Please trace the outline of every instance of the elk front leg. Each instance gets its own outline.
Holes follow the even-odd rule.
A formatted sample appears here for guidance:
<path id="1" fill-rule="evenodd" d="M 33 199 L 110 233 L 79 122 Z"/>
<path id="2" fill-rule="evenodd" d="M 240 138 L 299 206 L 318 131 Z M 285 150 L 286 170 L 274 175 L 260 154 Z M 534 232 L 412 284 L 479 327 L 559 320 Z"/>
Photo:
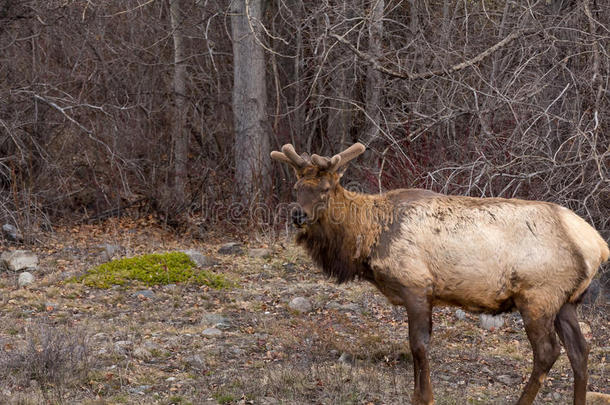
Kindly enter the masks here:
<path id="1" fill-rule="evenodd" d="M 432 312 L 432 306 L 429 299 L 424 295 L 415 293 L 412 291 L 406 291 L 403 297 L 408 316 L 409 332 L 409 340 L 414 366 L 414 393 L 412 399 L 413 405 L 430 405 L 434 403 L 430 376 L 430 370 L 428 356 L 428 348 L 430 341 L 432 322 L 431 314 Z"/>

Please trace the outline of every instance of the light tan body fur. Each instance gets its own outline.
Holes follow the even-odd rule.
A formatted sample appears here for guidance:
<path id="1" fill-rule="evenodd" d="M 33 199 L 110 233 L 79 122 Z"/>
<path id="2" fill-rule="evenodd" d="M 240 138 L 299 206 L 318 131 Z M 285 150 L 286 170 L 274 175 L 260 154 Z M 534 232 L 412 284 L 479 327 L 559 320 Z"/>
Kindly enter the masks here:
<path id="1" fill-rule="evenodd" d="M 439 195 L 397 205 L 401 213 L 399 234 L 392 238 L 382 254 L 372 254 L 370 263 L 381 290 L 393 303 L 402 304 L 401 298 L 392 292 L 398 289 L 388 284 L 393 281 L 402 285 L 424 287 L 432 297 L 433 303 L 459 305 L 474 311 L 502 312 L 502 306 L 509 300 L 525 300 L 542 315 L 555 314 L 566 301 L 575 301 L 587 287 L 600 264 L 608 259 L 608 246 L 593 228 L 571 211 L 555 204 L 514 199 L 456 197 Z"/>

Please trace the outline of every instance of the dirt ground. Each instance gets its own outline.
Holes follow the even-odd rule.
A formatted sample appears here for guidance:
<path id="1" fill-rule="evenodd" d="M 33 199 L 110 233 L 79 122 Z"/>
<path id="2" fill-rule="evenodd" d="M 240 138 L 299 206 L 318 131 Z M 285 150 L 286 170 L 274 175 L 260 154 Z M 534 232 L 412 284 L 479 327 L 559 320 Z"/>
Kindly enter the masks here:
<path id="1" fill-rule="evenodd" d="M 36 282 L 25 288 L 17 288 L 17 273 L 0 273 L 0 360 L 15 371 L 0 384 L 0 403 L 180 404 L 408 404 L 412 389 L 413 375 L 405 310 L 392 306 L 368 284 L 358 283 L 336 286 L 326 279 L 288 238 L 255 237 L 241 242 L 250 247 L 267 247 L 274 253 L 268 258 L 218 254 L 218 247 L 227 240 L 197 240 L 186 235 L 176 235 L 152 223 L 111 220 L 104 224 L 61 228 L 40 237 L 39 243 L 32 248 L 40 257 L 40 268 L 35 272 Z M 504 327 L 491 331 L 480 329 L 478 315 L 468 314 L 459 320 L 454 308 L 435 309 L 431 363 L 436 404 L 514 404 L 532 366 L 530 347 L 517 314 L 507 315 Z M 123 256 L 195 248 L 219 262 L 211 270 L 225 275 L 237 285 L 224 291 L 190 285 L 155 286 L 131 285 L 99 290 L 64 281 L 101 262 L 99 245 L 106 243 L 121 245 Z M 589 358 L 589 390 L 610 393 L 610 327 L 607 301 L 599 300 L 594 308 L 580 311 L 592 348 Z M 571 404 L 572 374 L 567 357 L 563 351 L 538 395 L 536 404 Z M 313 308 L 304 314 L 289 308 L 289 302 L 296 297 L 305 297 Z M 16 248 L 3 244 L 0 251 Z"/>

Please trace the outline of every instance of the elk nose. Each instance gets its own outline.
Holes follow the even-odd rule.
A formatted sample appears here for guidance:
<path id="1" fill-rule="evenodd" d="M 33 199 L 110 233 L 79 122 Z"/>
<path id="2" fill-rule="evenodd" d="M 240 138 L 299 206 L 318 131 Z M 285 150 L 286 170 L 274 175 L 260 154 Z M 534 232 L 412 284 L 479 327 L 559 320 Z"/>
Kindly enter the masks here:
<path id="1" fill-rule="evenodd" d="M 303 210 L 299 208 L 295 208 L 292 212 L 291 217 L 292 215 L 292 221 L 294 225 L 298 227 L 302 227 L 307 221 L 307 215 Z"/>

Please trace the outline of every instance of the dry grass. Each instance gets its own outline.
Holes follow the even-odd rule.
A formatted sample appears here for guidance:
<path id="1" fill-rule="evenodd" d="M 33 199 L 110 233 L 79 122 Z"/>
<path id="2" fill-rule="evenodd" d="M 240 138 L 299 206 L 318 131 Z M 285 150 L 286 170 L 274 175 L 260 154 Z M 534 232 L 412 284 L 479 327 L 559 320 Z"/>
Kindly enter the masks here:
<path id="1" fill-rule="evenodd" d="M 385 404 L 408 403 L 412 388 L 413 375 L 409 346 L 405 310 L 393 308 L 367 284 L 336 286 L 328 282 L 293 245 L 273 245 L 274 255 L 267 259 L 251 259 L 246 256 L 223 256 L 216 253 L 219 244 L 204 244 L 193 241 L 177 243 L 175 237 L 156 228 L 121 234 L 117 230 L 89 227 L 80 233 L 59 231 L 39 252 L 41 261 L 36 283 L 27 289 L 16 289 L 12 273 L 0 274 L 0 342 L 0 402 L 19 404 L 60 403 L 117 404 L 273 404 Z M 513 404 L 532 365 L 530 348 L 517 316 L 508 318 L 506 325 L 494 333 L 479 329 L 477 316 L 470 315 L 459 321 L 452 310 L 435 309 L 431 360 L 436 404 Z M 102 290 L 63 281 L 67 274 L 76 275 L 96 264 L 95 247 L 108 238 L 129 248 L 130 255 L 193 248 L 216 257 L 220 263 L 213 271 L 239 281 L 236 287 L 218 291 L 203 285 L 148 286 L 155 295 L 150 299 L 133 295 L 142 285 L 125 285 Z M 609 313 L 600 307 L 581 316 L 591 326 L 590 389 L 608 393 L 610 378 L 608 370 Z M 561 354 L 535 404 L 569 404 L 573 376 L 566 357 Z M 315 309 L 309 314 L 295 314 L 286 305 L 295 295 L 309 298 Z M 215 325 L 213 316 L 222 316 L 229 323 L 218 338 L 204 338 L 200 332 Z M 511 385 L 497 379 L 503 374 L 515 379 Z"/>
<path id="2" fill-rule="evenodd" d="M 12 343 L 5 343 L 3 349 L 0 353 L 0 381 L 3 381 L 4 389 L 0 395 L 0 403 L 14 403 L 12 391 L 30 387 L 36 394 L 40 394 L 46 401 L 61 402 L 65 395 L 65 390 L 76 389 L 87 380 L 88 373 L 94 363 L 91 353 L 88 346 L 86 332 L 78 328 L 57 327 L 50 324 L 45 319 L 31 324 L 25 329 L 24 337 L 20 342 Z M 17 329 L 9 329 L 9 334 L 17 334 Z M 21 403 L 22 398 L 16 401 Z"/>

